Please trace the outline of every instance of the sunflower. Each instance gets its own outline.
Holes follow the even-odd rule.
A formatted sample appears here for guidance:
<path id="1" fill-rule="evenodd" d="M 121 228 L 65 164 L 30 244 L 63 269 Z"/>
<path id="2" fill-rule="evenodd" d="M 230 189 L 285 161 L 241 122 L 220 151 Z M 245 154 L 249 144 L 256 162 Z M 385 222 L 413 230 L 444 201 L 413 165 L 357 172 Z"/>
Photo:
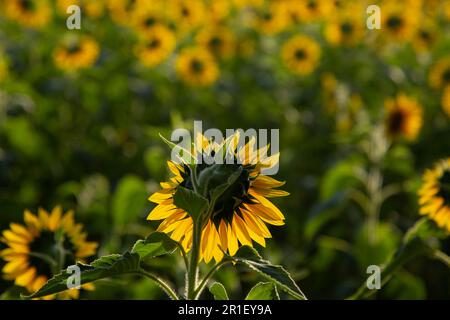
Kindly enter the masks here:
<path id="1" fill-rule="evenodd" d="M 394 98 L 388 99 L 385 103 L 386 116 L 385 123 L 385 129 L 388 136 L 392 138 L 402 137 L 410 141 L 415 140 L 418 135 L 422 125 L 422 108 L 414 99 L 403 94 L 400 94 Z"/>
<path id="2" fill-rule="evenodd" d="M 441 102 L 441 104 L 443 109 L 450 118 L 450 85 L 448 85 L 444 88 Z"/>
<path id="3" fill-rule="evenodd" d="M 205 10 L 205 14 L 207 18 L 208 19 L 213 23 L 217 23 L 221 22 L 226 19 L 229 15 L 231 11 L 231 4 L 230 0 L 208 0 L 206 1 Z"/>
<path id="4" fill-rule="evenodd" d="M 431 86 L 436 89 L 440 89 L 449 85 L 450 85 L 450 59 L 448 58 L 442 58 L 435 63 L 431 70 L 429 74 L 429 81 Z"/>
<path id="5" fill-rule="evenodd" d="M 169 11 L 169 16 L 176 25 L 180 33 L 184 34 L 199 26 L 204 22 L 205 14 L 205 7 L 203 2 L 199 0 L 174 0 L 170 2 Z"/>
<path id="6" fill-rule="evenodd" d="M 74 222 L 73 211 L 69 211 L 64 214 L 60 206 L 53 209 L 50 213 L 40 208 L 37 216 L 26 209 L 24 213 L 24 224 L 10 223 L 10 229 L 2 231 L 1 241 L 8 247 L 0 251 L 0 256 L 7 262 L 2 270 L 5 279 L 14 281 L 15 285 L 26 288 L 31 293 L 41 288 L 44 283 L 54 274 L 58 273 L 61 269 L 73 264 L 77 261 L 82 261 L 96 253 L 97 243 L 86 241 L 87 234 L 82 231 L 83 226 Z M 70 290 L 65 297 L 78 298 L 78 290 Z M 92 286 L 82 286 L 86 289 L 91 289 Z"/>
<path id="7" fill-rule="evenodd" d="M 305 36 L 301 35 L 297 35 L 288 40 L 283 46 L 281 51 L 281 55 L 284 62 L 288 69 L 298 74 L 303 75 L 307 75 L 311 73 L 317 66 L 319 62 L 321 51 L 319 46 L 312 38 Z"/>
<path id="8" fill-rule="evenodd" d="M 441 161 L 435 165 L 433 169 L 427 169 L 424 174 L 422 187 L 418 190 L 420 210 L 420 214 L 426 215 L 437 223 L 439 227 L 443 228 L 450 233 L 450 158 L 446 159 Z"/>
<path id="9" fill-rule="evenodd" d="M 263 158 L 267 153 L 268 145 L 256 150 L 254 137 L 243 147 L 238 148 L 239 132 L 219 144 L 209 141 L 200 134 L 196 137 L 196 145 L 201 147 L 196 148 L 203 158 L 214 155 L 225 146 L 230 146 L 226 149 L 227 154 L 232 156 L 235 161 L 231 164 L 197 164 L 195 169 L 200 180 L 203 172 L 207 172 L 214 166 L 219 174 L 213 177 L 209 176 L 208 186 L 218 186 L 231 175 L 237 173 L 238 177 L 235 181 L 216 201 L 211 214 L 205 223 L 202 232 L 200 246 L 200 259 L 208 263 L 213 257 L 218 263 L 223 257 L 223 253 L 227 252 L 233 256 L 239 248 L 239 244 L 252 246 L 253 241 L 263 246 L 267 245 L 264 239 L 272 237 L 266 224 L 279 226 L 284 225 L 284 217 L 280 210 L 266 198 L 285 196 L 289 194 L 285 191 L 274 189 L 285 184 L 267 176 L 261 174 L 261 169 L 271 167 L 277 164 L 279 159 L 279 153 Z M 163 220 L 157 230 L 170 234 L 171 238 L 180 242 L 187 251 L 191 249 L 193 224 L 192 219 L 188 213 L 174 205 L 173 196 L 179 186 L 192 189 L 192 182 L 188 165 L 182 165 L 169 161 L 168 166 L 173 175 L 169 182 L 161 182 L 162 190 L 157 192 L 150 196 L 149 200 L 158 204 L 147 217 L 148 220 Z"/>
<path id="10" fill-rule="evenodd" d="M 436 42 L 437 36 L 437 30 L 435 22 L 430 18 L 423 21 L 422 22 L 416 31 L 414 36 L 412 40 L 413 45 L 415 50 L 419 52 L 425 52 L 431 49 Z"/>
<path id="11" fill-rule="evenodd" d="M 418 21 L 418 15 L 420 12 L 413 6 L 409 6 L 401 2 L 389 2 L 382 6 L 381 23 L 381 29 L 386 31 L 382 33 L 387 35 L 389 39 L 401 42 L 408 41 L 412 38 L 419 24 Z"/>
<path id="12" fill-rule="evenodd" d="M 5 2 L 4 7 L 4 11 L 7 17 L 25 26 L 35 28 L 39 28 L 44 26 L 51 20 L 52 11 L 48 0 L 9 0 Z"/>
<path id="13" fill-rule="evenodd" d="M 233 54 L 235 47 L 235 39 L 234 35 L 228 28 L 221 26 L 217 26 L 210 28 L 203 28 L 198 34 L 196 38 L 198 45 L 207 49 L 213 54 L 218 57 L 223 58 L 229 57 Z"/>
<path id="14" fill-rule="evenodd" d="M 178 74 L 182 79 L 182 80 L 191 85 L 196 86 L 206 86 L 215 82 L 219 75 L 219 70 L 212 54 L 206 49 L 199 47 L 183 49 L 176 60 L 175 67 Z"/>
<path id="15" fill-rule="evenodd" d="M 89 1 L 87 0 L 57 0 L 56 5 L 57 9 L 61 15 L 66 16 L 67 14 L 67 8 L 72 5 L 78 5 L 81 9 L 82 13 L 86 13 L 86 15 L 92 18 L 98 18 L 103 14 L 105 6 L 104 0 Z"/>
<path id="16" fill-rule="evenodd" d="M 91 67 L 96 61 L 99 55 L 100 49 L 96 41 L 92 38 L 87 36 L 81 37 L 73 37 L 71 36 L 64 39 L 63 43 L 53 51 L 53 58 L 56 66 L 65 71 L 74 71 L 85 68 Z"/>
<path id="17" fill-rule="evenodd" d="M 327 20 L 332 12 L 333 8 L 333 1 L 329 0 L 307 0 L 303 1 L 299 1 L 302 5 L 300 9 L 300 15 L 303 21 L 308 22 L 314 22 L 323 19 Z"/>
<path id="18" fill-rule="evenodd" d="M 130 20 L 129 24 L 140 34 L 144 34 L 149 31 L 154 27 L 158 25 L 162 24 L 166 22 L 163 4 L 159 1 L 152 1 L 146 6 L 142 6 L 133 10 L 130 14 Z"/>
<path id="19" fill-rule="evenodd" d="M 283 2 L 274 2 L 269 6 L 261 8 L 255 11 L 253 17 L 252 21 L 253 27 L 261 33 L 271 35 L 279 33 L 285 29 L 289 22 L 286 7 Z"/>
<path id="20" fill-rule="evenodd" d="M 152 67 L 159 64 L 167 58 L 173 51 L 175 47 L 176 43 L 176 38 L 173 32 L 168 28 L 163 25 L 156 25 L 150 29 L 147 33 L 143 34 L 143 37 L 140 42 L 135 49 L 136 54 L 141 62 L 148 67 Z"/>
<path id="21" fill-rule="evenodd" d="M 129 25 L 133 19 L 134 12 L 135 13 L 145 9 L 149 3 L 159 3 L 159 1 L 155 0 L 150 1 L 146 2 L 146 0 L 106 0 L 106 5 L 110 13 L 113 20 L 117 23 L 124 25 Z"/>
<path id="22" fill-rule="evenodd" d="M 341 15 L 337 15 L 333 18 L 329 20 L 325 29 L 325 36 L 328 42 L 334 45 L 356 45 L 362 40 L 364 36 L 364 32 L 365 28 L 361 13 L 362 11 L 353 10 Z"/>

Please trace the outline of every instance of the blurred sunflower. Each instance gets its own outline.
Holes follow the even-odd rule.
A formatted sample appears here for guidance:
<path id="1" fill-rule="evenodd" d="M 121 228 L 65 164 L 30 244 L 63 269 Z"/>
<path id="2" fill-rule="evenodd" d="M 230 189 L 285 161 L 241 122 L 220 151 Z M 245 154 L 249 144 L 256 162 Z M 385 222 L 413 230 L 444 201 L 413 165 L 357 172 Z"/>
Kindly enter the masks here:
<path id="1" fill-rule="evenodd" d="M 113 20 L 117 23 L 124 25 L 129 25 L 132 21 L 133 14 L 142 10 L 146 7 L 145 0 L 106 0 L 106 5 L 109 10 L 111 16 Z M 152 3 L 155 1 L 147 2 L 148 3 Z M 155 0 L 156 3 L 160 1 Z"/>
<path id="2" fill-rule="evenodd" d="M 403 137 L 407 140 L 412 141 L 416 139 L 422 126 L 422 109 L 418 102 L 402 93 L 393 98 L 386 100 L 385 105 L 386 114 L 385 125 L 386 134 L 391 138 Z"/>
<path id="3" fill-rule="evenodd" d="M 252 21 L 253 28 L 262 33 L 270 35 L 276 34 L 284 30 L 288 24 L 288 13 L 285 6 L 283 2 L 273 2 L 270 6 L 262 7 L 255 11 L 253 16 Z"/>
<path id="4" fill-rule="evenodd" d="M 205 10 L 205 14 L 206 18 L 210 20 L 213 23 L 219 23 L 228 17 L 230 13 L 232 8 L 232 4 L 230 0 L 208 0 L 206 1 Z"/>
<path id="5" fill-rule="evenodd" d="M 300 11 L 300 15 L 303 21 L 308 22 L 314 22 L 318 20 L 325 19 L 329 19 L 333 9 L 333 1 L 329 0 L 307 0 L 303 1 L 299 1 L 301 4 Z"/>
<path id="6" fill-rule="evenodd" d="M 67 8 L 72 5 L 77 5 L 81 8 L 81 12 L 92 18 L 96 18 L 100 17 L 103 13 L 105 8 L 105 4 L 104 0 L 89 1 L 87 0 L 57 0 L 56 5 L 57 9 L 61 15 L 66 16 L 67 14 Z"/>
<path id="7" fill-rule="evenodd" d="M 168 28 L 163 25 L 155 25 L 145 33 L 143 35 L 141 40 L 135 49 L 136 54 L 139 59 L 144 65 L 148 67 L 152 67 L 164 61 L 173 51 L 176 45 L 176 38 L 173 32 Z"/>
<path id="8" fill-rule="evenodd" d="M 410 6 L 401 1 L 399 2 L 387 2 L 382 4 L 381 11 L 382 11 L 381 18 L 381 29 L 385 31 L 381 34 L 387 35 L 387 38 L 400 42 L 405 42 L 410 40 L 413 36 L 419 24 L 418 16 L 420 12 L 416 11 L 414 6 Z"/>
<path id="9" fill-rule="evenodd" d="M 436 42 L 437 36 L 437 28 L 435 22 L 431 19 L 424 19 L 421 23 L 416 31 L 414 36 L 412 40 L 413 45 L 415 50 L 419 52 L 425 52 L 431 49 Z"/>
<path id="10" fill-rule="evenodd" d="M 283 46 L 281 50 L 281 55 L 284 62 L 288 69 L 293 72 L 302 75 L 307 75 L 311 73 L 317 66 L 319 62 L 321 51 L 319 46 L 312 38 L 305 36 L 301 35 L 297 35 L 288 40 Z"/>
<path id="11" fill-rule="evenodd" d="M 164 7 L 160 1 L 156 1 L 152 2 L 152 6 L 148 6 L 141 8 L 137 9 L 130 13 L 130 20 L 129 24 L 133 27 L 136 32 L 145 36 L 145 33 L 150 31 L 154 26 L 162 24 L 165 22 L 165 18 Z"/>
<path id="12" fill-rule="evenodd" d="M 41 288 L 46 281 L 64 268 L 95 254 L 98 244 L 86 241 L 87 234 L 82 231 L 83 225 L 75 223 L 72 210 L 63 214 L 62 209 L 58 205 L 50 213 L 40 208 L 37 216 L 26 210 L 24 214 L 25 225 L 11 223 L 9 229 L 2 232 L 1 241 L 6 244 L 7 248 L 0 251 L 0 257 L 7 262 L 2 270 L 5 279 L 14 281 L 16 285 L 25 288 L 31 293 Z M 79 290 L 70 290 L 61 298 L 78 298 Z M 83 285 L 83 289 L 91 289 L 93 285 Z M 45 298 L 54 298 L 54 296 L 49 296 Z"/>
<path id="13" fill-rule="evenodd" d="M 226 58 L 231 56 L 234 52 L 235 46 L 235 39 L 234 35 L 229 28 L 221 26 L 216 26 L 212 27 L 204 28 L 197 34 L 196 40 L 199 46 L 203 47 L 207 49 L 213 54 L 218 57 L 222 58 Z"/>
<path id="14" fill-rule="evenodd" d="M 38 28 L 45 26 L 50 20 L 52 15 L 52 10 L 50 4 L 48 0 L 9 0 L 4 2 L 4 11 L 7 17 L 8 17 L 27 27 Z"/>
<path id="15" fill-rule="evenodd" d="M 198 164 L 196 168 L 200 181 L 202 172 L 213 166 L 220 166 L 219 176 L 210 179 L 208 186 L 218 186 L 233 173 L 238 173 L 239 177 L 216 202 L 212 214 L 202 229 L 200 259 L 208 263 L 213 257 L 218 263 L 223 257 L 223 251 L 233 256 L 239 248 L 239 244 L 252 246 L 252 240 L 265 247 L 265 239 L 272 237 L 266 225 L 268 224 L 280 226 L 284 224 L 284 217 L 280 210 L 266 198 L 285 196 L 289 194 L 285 191 L 273 189 L 285 184 L 267 176 L 261 174 L 261 169 L 271 167 L 277 164 L 279 159 L 279 153 L 263 159 L 267 153 L 268 145 L 256 150 L 254 137 L 244 146 L 238 148 L 239 133 L 238 133 L 219 144 L 209 141 L 199 133 L 196 146 L 201 146 L 198 151 L 204 157 L 213 155 L 223 148 L 224 144 L 230 146 L 227 150 L 235 160 L 234 164 Z M 170 234 L 171 238 L 180 242 L 186 250 L 190 249 L 192 242 L 192 233 L 193 227 L 192 218 L 183 210 L 178 208 L 174 205 L 173 198 L 178 186 L 192 189 L 192 183 L 189 170 L 187 165 L 177 165 L 169 160 L 168 165 L 170 170 L 174 175 L 169 182 L 162 182 L 161 185 L 163 189 L 153 194 L 148 200 L 158 204 L 149 214 L 147 220 L 165 220 L 158 226 L 158 231 Z"/>
<path id="16" fill-rule="evenodd" d="M 194 28 L 200 26 L 204 22 L 205 16 L 205 7 L 203 2 L 199 0 L 174 0 L 170 2 L 169 8 L 169 16 L 176 26 L 178 31 L 182 34 L 184 34 L 190 31 Z"/>
<path id="17" fill-rule="evenodd" d="M 449 85 L 450 85 L 450 59 L 448 58 L 442 58 L 435 63 L 431 70 L 429 74 L 429 81 L 431 86 L 436 89 L 440 89 Z"/>
<path id="18" fill-rule="evenodd" d="M 450 118 L 450 85 L 448 85 L 444 88 L 441 102 L 441 104 L 443 109 Z"/>
<path id="19" fill-rule="evenodd" d="M 423 215 L 428 215 L 428 217 L 436 222 L 438 226 L 450 232 L 450 158 L 441 161 L 435 165 L 433 169 L 427 169 L 424 174 L 422 187 L 418 190 L 419 200 L 419 204 L 421 207 L 419 212 Z"/>
<path id="20" fill-rule="evenodd" d="M 361 12 L 359 5 L 358 7 L 352 10 L 348 10 L 345 14 L 337 15 L 333 16 L 328 22 L 325 29 L 325 36 L 328 42 L 334 45 L 356 45 L 363 39 L 364 35 L 365 28 Z"/>
<path id="21" fill-rule="evenodd" d="M 70 36 L 65 38 L 62 44 L 53 51 L 53 59 L 56 66 L 65 71 L 75 71 L 84 68 L 91 67 L 96 61 L 100 53 L 100 49 L 97 43 L 93 38 L 86 36 L 80 37 L 74 36 Z"/>
<path id="22" fill-rule="evenodd" d="M 175 67 L 178 74 L 185 83 L 195 86 L 206 86 L 215 82 L 219 75 L 219 70 L 212 54 L 206 49 L 199 47 L 183 49 L 176 60 Z"/>

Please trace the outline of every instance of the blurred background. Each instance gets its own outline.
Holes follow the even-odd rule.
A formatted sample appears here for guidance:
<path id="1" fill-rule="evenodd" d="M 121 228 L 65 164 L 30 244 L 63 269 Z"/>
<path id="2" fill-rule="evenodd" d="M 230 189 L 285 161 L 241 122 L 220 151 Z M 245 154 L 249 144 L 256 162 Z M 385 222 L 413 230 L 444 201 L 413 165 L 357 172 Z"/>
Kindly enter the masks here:
<path id="1" fill-rule="evenodd" d="M 56 205 L 75 210 L 75 219 L 83 224 L 89 240 L 99 242 L 98 255 L 127 251 L 136 240 L 149 234 L 158 224 L 145 220 L 153 205 L 147 199 L 169 175 L 166 163 L 171 152 L 157 134 L 169 137 L 174 128 L 192 129 L 194 120 L 203 120 L 203 128 L 280 129 L 280 170 L 277 179 L 286 181 L 284 188 L 292 195 L 273 200 L 286 216 L 286 226 L 270 228 L 273 235 L 266 249 L 257 248 L 267 259 L 286 266 L 309 299 L 342 299 L 353 293 L 367 278 L 367 265 L 384 263 L 397 249 L 405 231 L 419 219 L 417 197 L 423 171 L 438 160 L 450 156 L 450 1 L 417 0 L 393 1 L 307 0 L 154 0 L 148 1 L 0 0 L 0 230 L 8 229 L 11 222 L 23 223 L 24 209 L 35 212 L 41 207 L 50 210 Z M 450 273 L 444 264 L 421 257 L 409 263 L 374 298 L 391 299 L 450 299 Z M 165 297 L 154 284 L 144 279 L 124 277 L 97 282 L 95 291 L 82 292 L 81 299 L 157 299 Z M 239 268 L 227 267 L 218 276 L 233 298 L 243 297 L 259 276 Z M 173 282 L 183 284 L 182 259 L 176 255 L 155 260 L 153 267 Z M 67 9 L 72 3 L 81 7 L 81 30 L 67 30 Z M 368 4 L 377 4 L 381 9 L 380 30 L 366 28 Z M 15 299 L 21 291 L 12 281 L 3 279 L 0 283 L 0 296 L 5 299 Z M 449 240 L 442 242 L 442 251 L 450 252 Z"/>

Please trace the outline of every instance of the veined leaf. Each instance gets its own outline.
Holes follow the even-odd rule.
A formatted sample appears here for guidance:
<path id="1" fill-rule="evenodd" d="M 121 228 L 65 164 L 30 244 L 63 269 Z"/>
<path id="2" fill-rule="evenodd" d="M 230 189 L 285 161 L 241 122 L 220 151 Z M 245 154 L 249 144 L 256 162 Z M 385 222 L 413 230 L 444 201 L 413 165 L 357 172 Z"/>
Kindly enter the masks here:
<path id="1" fill-rule="evenodd" d="M 301 300 L 306 300 L 306 297 L 286 270 L 281 265 L 273 265 L 268 261 L 263 259 L 256 250 L 248 246 L 242 246 L 234 256 L 229 258 L 235 261 L 246 265 L 253 270 L 256 271 L 271 282 L 277 285 L 282 289 L 295 298 Z"/>
<path id="2" fill-rule="evenodd" d="M 250 291 L 245 299 L 246 300 L 278 300 L 280 299 L 276 288 L 276 285 L 272 283 L 265 283 L 261 282 L 257 284 L 250 290 Z"/>
<path id="3" fill-rule="evenodd" d="M 195 220 L 196 220 L 208 206 L 208 202 L 205 198 L 198 194 L 194 191 L 183 187 L 178 185 L 176 192 L 173 197 L 174 202 L 175 206 L 184 210 Z"/>
<path id="4" fill-rule="evenodd" d="M 115 254 L 102 257 L 96 260 L 90 265 L 78 263 L 77 265 L 80 269 L 80 284 L 84 284 L 108 277 L 137 272 L 139 268 L 140 259 L 139 254 L 127 252 L 123 255 Z M 23 297 L 27 299 L 37 298 L 57 293 L 68 290 L 68 286 L 67 283 L 69 278 L 74 275 L 64 270 L 63 272 L 48 280 L 46 284 L 36 292 L 31 295 Z"/>
<path id="5" fill-rule="evenodd" d="M 161 232 L 152 232 L 146 239 L 142 240 L 138 240 L 134 245 L 131 251 L 133 253 L 137 253 L 142 260 L 159 256 L 166 254 L 174 253 L 179 244 L 172 239 L 166 234 Z"/>
<path id="6" fill-rule="evenodd" d="M 209 287 L 209 291 L 213 294 L 215 300 L 229 300 L 227 292 L 225 288 L 221 283 L 217 282 L 215 282 Z"/>

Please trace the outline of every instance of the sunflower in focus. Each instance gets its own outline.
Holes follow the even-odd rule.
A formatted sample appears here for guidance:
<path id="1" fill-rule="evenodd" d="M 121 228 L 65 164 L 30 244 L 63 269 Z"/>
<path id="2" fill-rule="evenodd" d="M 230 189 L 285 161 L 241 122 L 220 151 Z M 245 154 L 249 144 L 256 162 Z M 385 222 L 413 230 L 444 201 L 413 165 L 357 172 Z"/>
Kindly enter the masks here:
<path id="1" fill-rule="evenodd" d="M 362 15 L 363 11 L 359 11 L 356 9 L 348 11 L 347 14 L 337 15 L 330 19 L 325 29 L 325 36 L 328 42 L 334 45 L 356 45 L 363 39 L 365 27 L 363 22 Z"/>
<path id="2" fill-rule="evenodd" d="M 219 69 L 212 54 L 206 49 L 199 47 L 183 49 L 176 60 L 175 67 L 178 74 L 185 83 L 195 86 L 207 86 L 215 82 L 219 76 Z"/>
<path id="3" fill-rule="evenodd" d="M 443 160 L 436 164 L 434 168 L 426 170 L 423 176 L 423 183 L 418 192 L 419 198 L 420 214 L 425 215 L 436 222 L 438 226 L 444 229 L 448 232 L 450 232 L 450 158 Z"/>
<path id="4" fill-rule="evenodd" d="M 35 28 L 39 28 L 44 26 L 50 21 L 52 14 L 52 10 L 50 4 L 48 0 L 9 0 L 4 2 L 4 11 L 7 17 L 25 26 Z"/>
<path id="5" fill-rule="evenodd" d="M 53 57 L 55 65 L 60 69 L 66 71 L 74 71 L 85 68 L 91 67 L 96 61 L 100 53 L 100 49 L 96 41 L 92 38 L 87 36 L 81 37 L 74 37 L 70 36 L 65 38 L 62 44 L 53 51 Z"/>
<path id="6" fill-rule="evenodd" d="M 82 232 L 83 225 L 75 223 L 73 211 L 69 211 L 64 214 L 60 206 L 53 209 L 50 213 L 40 208 L 37 216 L 26 210 L 24 214 L 24 224 L 10 223 L 10 229 L 2 231 L 1 241 L 8 247 L 0 251 L 0 257 L 7 262 L 2 270 L 5 279 L 14 281 L 15 285 L 26 288 L 31 293 L 41 288 L 49 278 L 58 273 L 64 268 L 79 261 L 83 262 L 86 258 L 95 255 L 98 244 L 94 242 L 88 242 L 86 233 Z M 60 298 L 78 298 L 79 290 L 69 290 Z M 93 289 L 92 285 L 87 284 L 82 286 L 86 290 Z M 54 298 L 54 296 L 48 296 L 45 298 Z"/>
<path id="7" fill-rule="evenodd" d="M 415 8 L 414 6 L 409 6 L 401 2 L 389 2 L 381 7 L 382 14 L 381 15 L 381 29 L 386 31 L 382 34 L 386 34 L 388 38 L 400 42 L 409 41 L 414 35 L 419 24 L 418 17 L 419 12 Z"/>
<path id="8" fill-rule="evenodd" d="M 450 85 L 450 59 L 448 58 L 442 58 L 435 63 L 431 70 L 429 74 L 429 81 L 431 86 L 436 89 L 440 89 Z"/>
<path id="9" fill-rule="evenodd" d="M 136 54 L 139 59 L 142 63 L 148 67 L 152 67 L 159 64 L 165 60 L 173 51 L 175 47 L 176 43 L 176 38 L 173 32 L 168 28 L 163 25 L 156 25 L 147 32 L 143 36 L 140 42 L 135 49 Z"/>
<path id="10" fill-rule="evenodd" d="M 391 138 L 395 138 L 402 137 L 409 141 L 412 141 L 416 139 L 422 126 L 422 108 L 414 99 L 403 94 L 399 94 L 397 97 L 389 99 L 385 102 L 385 108 L 386 112 L 385 125 L 386 134 Z"/>
<path id="11" fill-rule="evenodd" d="M 218 262 L 222 259 L 225 251 L 233 256 L 239 248 L 239 244 L 252 246 L 253 241 L 263 246 L 267 245 L 265 239 L 272 237 L 266 224 L 279 226 L 284 225 L 284 217 L 280 210 L 266 198 L 286 196 L 287 192 L 275 189 L 285 184 L 261 173 L 262 168 L 269 168 L 276 165 L 279 160 L 279 153 L 266 158 L 268 145 L 256 150 L 254 137 L 239 149 L 239 131 L 234 135 L 228 138 L 220 144 L 208 140 L 200 134 L 196 138 L 196 146 L 200 146 L 197 151 L 204 157 L 213 156 L 226 145 L 227 154 L 231 155 L 234 160 L 233 164 L 212 164 L 208 165 L 204 163 L 196 165 L 197 175 L 201 182 L 203 172 L 208 172 L 213 166 L 219 174 L 215 176 L 209 176 L 208 185 L 218 186 L 228 179 L 233 173 L 239 176 L 234 183 L 216 200 L 212 212 L 202 229 L 200 248 L 200 259 L 207 263 L 214 258 Z M 192 190 L 192 182 L 188 165 L 180 165 L 169 161 L 168 166 L 173 175 L 169 182 L 161 182 L 162 189 L 150 196 L 149 200 L 158 204 L 148 215 L 148 220 L 163 220 L 157 231 L 168 233 L 173 240 L 180 242 L 187 251 L 191 249 L 193 224 L 192 218 L 183 210 L 174 205 L 173 197 L 179 185 Z"/>
<path id="12" fill-rule="evenodd" d="M 450 85 L 449 85 L 444 88 L 442 97 L 441 102 L 442 107 L 443 109 L 450 118 Z"/>
<path id="13" fill-rule="evenodd" d="M 281 55 L 284 62 L 288 69 L 293 72 L 302 75 L 307 75 L 311 73 L 317 66 L 319 62 L 321 51 L 319 46 L 312 38 L 305 36 L 301 35 L 297 35 L 288 40 L 283 46 L 281 50 Z"/>
<path id="14" fill-rule="evenodd" d="M 217 26 L 210 28 L 203 28 L 197 35 L 196 40 L 199 46 L 203 47 L 207 49 L 213 54 L 218 57 L 222 58 L 226 58 L 231 56 L 234 52 L 235 46 L 235 39 L 234 35 L 228 28 L 221 26 Z"/>

